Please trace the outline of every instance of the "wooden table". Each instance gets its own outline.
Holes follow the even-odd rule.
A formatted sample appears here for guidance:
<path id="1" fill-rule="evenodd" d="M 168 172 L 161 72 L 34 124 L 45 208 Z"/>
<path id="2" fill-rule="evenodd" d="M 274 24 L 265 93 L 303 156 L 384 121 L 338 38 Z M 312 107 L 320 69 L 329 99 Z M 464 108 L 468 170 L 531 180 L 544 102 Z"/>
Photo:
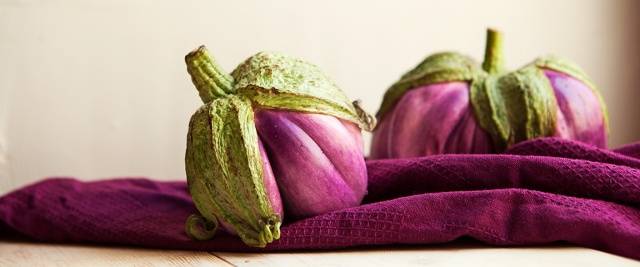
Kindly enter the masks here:
<path id="1" fill-rule="evenodd" d="M 638 261 L 590 249 L 561 245 L 509 248 L 487 246 L 473 242 L 459 242 L 449 245 L 385 247 L 323 252 L 271 253 L 267 254 L 247 253 L 231 253 L 165 250 L 117 247 L 31 243 L 23 240 L 0 240 L 0 266 L 60 266 L 64 267 L 75 266 L 245 266 L 421 266 L 534 266 L 538 267 L 563 266 L 617 266 L 640 266 L 640 261 Z"/>

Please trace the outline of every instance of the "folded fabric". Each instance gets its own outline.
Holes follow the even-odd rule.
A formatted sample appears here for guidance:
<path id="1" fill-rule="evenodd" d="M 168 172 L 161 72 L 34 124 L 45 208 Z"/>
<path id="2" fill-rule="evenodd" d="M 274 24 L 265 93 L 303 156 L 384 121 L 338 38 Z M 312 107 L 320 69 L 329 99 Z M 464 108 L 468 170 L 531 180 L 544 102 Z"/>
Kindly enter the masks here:
<path id="1" fill-rule="evenodd" d="M 445 155 L 406 159 L 368 161 L 369 181 L 368 194 L 363 205 L 293 222 L 285 220 L 280 239 L 262 249 L 247 247 L 236 237 L 221 233 L 209 241 L 191 241 L 184 232 L 184 221 L 195 209 L 187 192 L 185 181 L 161 182 L 137 178 L 125 178 L 83 183 L 70 178 L 51 178 L 0 197 L 0 232 L 16 232 L 39 241 L 102 243 L 160 248 L 229 251 L 260 251 L 318 249 L 333 249 L 364 245 L 445 243 L 465 236 L 493 245 L 529 245 L 563 241 L 634 258 L 640 260 L 640 143 L 609 151 L 566 140 L 547 138 L 520 143 L 501 155 Z"/>

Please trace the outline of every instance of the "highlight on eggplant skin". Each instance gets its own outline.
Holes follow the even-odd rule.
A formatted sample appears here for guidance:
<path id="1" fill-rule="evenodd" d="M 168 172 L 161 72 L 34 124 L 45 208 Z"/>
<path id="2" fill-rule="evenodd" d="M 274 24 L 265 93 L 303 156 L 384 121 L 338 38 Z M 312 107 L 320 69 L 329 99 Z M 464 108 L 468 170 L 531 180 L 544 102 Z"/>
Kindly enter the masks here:
<path id="1" fill-rule="evenodd" d="M 499 153 L 515 143 L 540 137 L 558 137 L 582 142 L 603 148 L 607 147 L 608 123 L 606 107 L 599 91 L 583 71 L 572 62 L 553 56 L 541 57 L 515 71 L 508 71 L 503 68 L 502 34 L 490 28 L 487 33 L 487 41 L 484 61 L 481 65 L 471 58 L 454 52 L 437 53 L 428 57 L 387 90 L 377 115 L 379 123 L 373 134 L 370 159 L 416 157 L 439 154 L 466 154 Z"/>
<path id="2" fill-rule="evenodd" d="M 185 57 L 188 72 L 204 104 L 191 117 L 187 139 L 185 165 L 189 190 L 198 212 L 187 219 L 185 229 L 188 236 L 196 240 L 215 238 L 216 230 L 239 236 L 246 245 L 263 248 L 280 237 L 280 227 L 284 221 L 303 218 L 359 205 L 366 193 L 367 175 L 364 159 L 361 129 L 372 130 L 375 124 L 375 117 L 363 111 L 358 101 L 352 101 L 317 67 L 301 60 L 275 53 L 261 52 L 244 61 L 230 74 L 225 73 L 209 54 L 205 47 L 201 46 Z"/>

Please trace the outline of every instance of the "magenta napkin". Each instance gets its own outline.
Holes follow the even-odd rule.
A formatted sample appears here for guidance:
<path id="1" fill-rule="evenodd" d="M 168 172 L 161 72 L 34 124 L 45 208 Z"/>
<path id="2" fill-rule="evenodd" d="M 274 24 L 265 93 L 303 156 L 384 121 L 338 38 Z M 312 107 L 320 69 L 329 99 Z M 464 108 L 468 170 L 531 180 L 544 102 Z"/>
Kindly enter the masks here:
<path id="1" fill-rule="evenodd" d="M 0 198 L 0 232 L 18 233 L 38 241 L 116 244 L 159 248 L 224 251 L 257 251 L 331 249 L 368 245 L 445 243 L 463 237 L 469 237 L 492 245 L 533 245 L 561 241 L 640 259 L 640 142 L 611 151 L 561 139 L 545 138 L 522 143 L 499 155 L 444 155 L 409 159 L 368 161 L 369 185 L 368 194 L 363 205 L 297 221 L 285 221 L 280 239 L 262 249 L 247 247 L 236 237 L 220 233 L 211 241 L 191 241 L 184 232 L 184 221 L 195 209 L 187 192 L 185 181 L 162 182 L 138 178 L 124 178 L 82 183 L 72 178 L 51 178 L 15 191 Z"/>

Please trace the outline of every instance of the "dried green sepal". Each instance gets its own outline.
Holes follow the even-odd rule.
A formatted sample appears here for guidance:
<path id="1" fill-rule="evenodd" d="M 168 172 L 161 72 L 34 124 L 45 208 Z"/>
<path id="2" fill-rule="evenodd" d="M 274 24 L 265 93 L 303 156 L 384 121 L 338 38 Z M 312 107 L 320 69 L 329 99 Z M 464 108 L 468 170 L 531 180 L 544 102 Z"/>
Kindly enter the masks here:
<path id="1" fill-rule="evenodd" d="M 495 75 L 489 76 L 484 79 L 477 79 L 473 81 L 470 90 L 470 100 L 479 123 L 491 136 L 498 151 L 504 149 L 511 145 L 521 141 L 538 137 L 553 135 L 556 120 L 557 108 L 554 91 L 542 70 L 534 66 L 529 66 L 519 70 L 501 76 Z"/>
<path id="2" fill-rule="evenodd" d="M 541 57 L 534 60 L 530 65 L 534 65 L 540 68 L 554 70 L 560 72 L 565 73 L 580 81 L 588 86 L 593 89 L 596 89 L 596 87 L 592 81 L 588 77 L 580 67 L 566 59 L 551 55 L 547 56 Z"/>
<path id="3" fill-rule="evenodd" d="M 479 77 L 485 76 L 484 71 L 478 67 L 478 63 L 470 57 L 453 52 L 443 52 L 434 54 L 428 57 L 419 64 L 413 69 L 402 76 L 400 80 L 394 84 L 385 92 L 381 106 L 376 115 L 379 120 L 389 111 L 390 111 L 397 102 L 406 92 L 419 86 L 443 82 L 462 81 L 469 81 Z"/>
<path id="4" fill-rule="evenodd" d="M 209 220 L 198 214 L 191 214 L 187 219 L 185 226 L 185 231 L 190 238 L 197 240 L 208 240 L 212 238 L 215 234 L 217 230 L 218 226 L 217 220 Z"/>
<path id="5" fill-rule="evenodd" d="M 256 104 L 263 107 L 275 109 L 285 109 L 303 112 L 318 113 L 334 116 L 356 123 L 364 130 L 372 130 L 374 125 L 369 124 L 358 112 L 346 95 L 337 87 L 333 81 L 316 66 L 301 60 L 276 53 L 261 52 L 251 57 L 237 67 L 231 74 L 235 80 L 235 86 L 237 93 L 251 99 Z"/>
<path id="6" fill-rule="evenodd" d="M 283 92 L 279 92 L 274 89 L 266 89 L 254 86 L 248 86 L 237 90 L 238 94 L 251 99 L 255 105 L 262 108 L 275 109 L 280 109 L 323 114 L 334 116 L 358 124 L 360 128 L 367 131 L 371 131 L 375 126 L 375 118 L 362 110 L 361 106 L 349 105 L 352 107 L 349 108 L 318 98 Z"/>
<path id="7" fill-rule="evenodd" d="M 375 127 L 377 123 L 377 121 L 376 117 L 366 112 L 362 106 L 362 101 L 360 100 L 356 100 L 352 102 L 352 103 L 355 109 L 357 115 L 360 121 L 364 124 L 364 125 L 360 127 L 367 131 L 372 131 Z"/>
<path id="8" fill-rule="evenodd" d="M 189 128 L 186 157 L 186 166 L 189 189 L 195 204 L 203 217 L 210 221 L 218 218 L 232 225 L 240 238 L 248 245 L 262 247 L 278 238 L 281 219 L 273 210 L 266 193 L 263 178 L 263 172 L 258 144 L 258 136 L 255 128 L 254 115 L 250 100 L 234 95 L 230 95 L 223 98 L 218 98 L 200 108 L 192 117 Z"/>

